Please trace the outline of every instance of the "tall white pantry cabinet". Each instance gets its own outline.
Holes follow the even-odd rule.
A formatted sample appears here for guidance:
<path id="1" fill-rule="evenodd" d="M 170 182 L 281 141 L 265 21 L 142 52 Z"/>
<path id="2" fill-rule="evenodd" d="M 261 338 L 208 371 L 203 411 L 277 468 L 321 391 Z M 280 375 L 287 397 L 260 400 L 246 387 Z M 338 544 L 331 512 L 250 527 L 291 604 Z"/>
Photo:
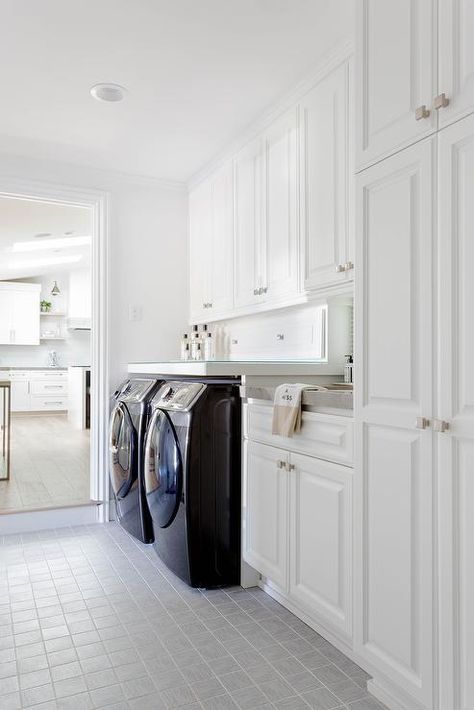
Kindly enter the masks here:
<path id="1" fill-rule="evenodd" d="M 354 488 L 355 544 L 354 651 L 374 676 L 369 689 L 390 707 L 408 710 L 472 710 L 474 706 L 474 146 L 474 3 L 470 0 L 358 0 L 356 180 L 356 390 L 355 394 L 356 460 Z"/>

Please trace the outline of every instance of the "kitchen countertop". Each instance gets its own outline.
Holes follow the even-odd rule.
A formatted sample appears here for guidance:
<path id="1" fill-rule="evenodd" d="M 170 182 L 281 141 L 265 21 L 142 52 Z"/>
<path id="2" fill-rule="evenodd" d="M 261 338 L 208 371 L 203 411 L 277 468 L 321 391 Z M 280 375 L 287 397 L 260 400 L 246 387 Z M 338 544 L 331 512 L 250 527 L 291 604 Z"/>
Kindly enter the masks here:
<path id="1" fill-rule="evenodd" d="M 329 364 L 325 362 L 307 361 L 244 361 L 216 360 L 214 361 L 182 361 L 129 363 L 127 372 L 136 374 L 167 375 L 212 376 L 216 377 L 223 376 L 233 376 L 237 377 L 250 375 L 277 376 L 293 375 L 304 376 L 328 375 L 335 376 L 342 375 L 343 366 Z"/>
<path id="2" fill-rule="evenodd" d="M 21 371 L 26 370 L 34 370 L 57 371 L 65 371 L 69 368 L 65 367 L 48 367 L 47 365 L 43 366 L 36 366 L 38 365 L 32 366 L 25 365 L 19 366 L 14 366 L 0 365 L 0 371 L 21 370 Z"/>

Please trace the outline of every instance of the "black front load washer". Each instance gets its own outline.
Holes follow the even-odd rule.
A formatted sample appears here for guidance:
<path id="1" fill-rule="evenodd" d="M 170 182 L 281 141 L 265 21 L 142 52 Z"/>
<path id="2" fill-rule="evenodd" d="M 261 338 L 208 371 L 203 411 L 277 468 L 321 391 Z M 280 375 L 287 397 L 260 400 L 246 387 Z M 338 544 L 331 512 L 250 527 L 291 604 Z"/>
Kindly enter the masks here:
<path id="1" fill-rule="evenodd" d="M 172 571 L 191 586 L 207 588 L 240 583 L 241 424 L 239 385 L 234 382 L 207 383 L 203 381 L 170 381 L 163 384 L 151 401 L 152 412 L 145 443 L 145 480 L 146 498 L 152 518 L 156 553 Z"/>
<path id="2" fill-rule="evenodd" d="M 145 499 L 143 468 L 144 454 L 144 439 L 150 411 L 150 398 L 161 385 L 161 381 L 149 378 L 133 378 L 125 381 L 115 393 L 109 428 L 109 472 L 111 487 L 114 496 L 117 520 L 129 533 L 142 542 L 150 544 L 153 540 L 153 527 Z"/>

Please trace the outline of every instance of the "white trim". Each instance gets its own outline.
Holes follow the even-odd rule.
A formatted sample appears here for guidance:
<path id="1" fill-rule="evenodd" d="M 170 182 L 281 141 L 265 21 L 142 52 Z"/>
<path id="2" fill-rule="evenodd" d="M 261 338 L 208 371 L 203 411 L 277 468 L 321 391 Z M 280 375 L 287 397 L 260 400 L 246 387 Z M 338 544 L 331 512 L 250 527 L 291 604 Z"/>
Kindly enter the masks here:
<path id="1" fill-rule="evenodd" d="M 92 503 L 88 505 L 40 510 L 26 510 L 21 512 L 11 513 L 5 513 L 0 516 L 0 524 L 1 534 L 5 535 L 22 533 L 81 525 L 92 524 L 102 522 L 102 516 L 101 509 L 103 506 Z"/>
<path id="2" fill-rule="evenodd" d="M 93 303 L 92 322 L 91 377 L 91 499 L 104 503 L 96 512 L 101 522 L 107 521 L 109 512 L 108 498 L 107 451 L 107 435 L 109 400 L 109 371 L 108 348 L 109 341 L 108 320 L 108 267 L 109 197 L 107 192 L 40 181 L 2 176 L 0 180 L 0 196 L 22 198 L 65 205 L 90 207 L 93 211 L 92 260 L 92 299 Z M 2 515 L 2 528 L 6 522 Z"/>
<path id="3" fill-rule="evenodd" d="M 282 113 L 297 104 L 302 97 L 319 82 L 322 78 L 348 59 L 353 54 L 354 45 L 352 40 L 345 40 L 339 43 L 322 58 L 313 70 L 304 77 L 299 83 L 273 103 L 250 124 L 245 131 L 239 134 L 237 138 L 214 158 L 193 175 L 188 182 L 188 190 L 192 189 L 213 172 L 222 164 L 231 159 L 246 143 L 255 138 Z"/>

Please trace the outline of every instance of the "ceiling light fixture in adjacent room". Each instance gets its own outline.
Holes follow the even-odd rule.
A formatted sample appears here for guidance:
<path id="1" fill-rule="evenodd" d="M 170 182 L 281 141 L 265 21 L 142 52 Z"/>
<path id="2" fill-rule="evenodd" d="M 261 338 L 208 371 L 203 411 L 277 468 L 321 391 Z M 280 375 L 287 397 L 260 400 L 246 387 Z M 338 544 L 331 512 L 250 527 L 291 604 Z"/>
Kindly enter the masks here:
<path id="1" fill-rule="evenodd" d="M 52 249 L 57 248 L 83 246 L 91 243 L 91 237 L 84 235 L 85 236 L 69 237 L 64 237 L 49 239 L 45 239 L 38 243 L 34 241 L 15 242 L 11 250 L 16 253 Z"/>
<path id="2" fill-rule="evenodd" d="M 60 294 L 60 290 L 57 284 L 57 281 L 54 281 L 54 283 L 51 293 L 52 296 L 56 296 Z"/>
<path id="3" fill-rule="evenodd" d="M 91 87 L 90 92 L 91 96 L 95 99 L 102 102 L 117 102 L 122 101 L 127 91 L 125 87 L 112 83 L 100 83 Z"/>

